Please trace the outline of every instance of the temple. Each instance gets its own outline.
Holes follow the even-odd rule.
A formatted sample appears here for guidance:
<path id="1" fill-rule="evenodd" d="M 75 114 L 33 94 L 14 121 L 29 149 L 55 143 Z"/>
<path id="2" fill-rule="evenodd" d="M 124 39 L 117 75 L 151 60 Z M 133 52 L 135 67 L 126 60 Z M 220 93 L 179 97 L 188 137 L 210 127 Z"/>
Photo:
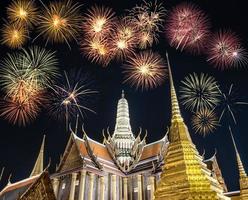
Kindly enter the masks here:
<path id="1" fill-rule="evenodd" d="M 161 135 L 161 139 L 152 143 L 146 143 L 146 136 L 141 129 L 138 133 L 133 132 L 130 122 L 129 109 L 128 103 L 123 90 L 117 105 L 116 123 L 113 132 L 108 129 L 103 130 L 103 142 L 101 143 L 90 138 L 90 134 L 83 128 L 79 131 L 70 129 L 70 135 L 67 144 L 54 173 L 49 175 L 48 170 L 48 165 L 44 170 L 44 156 L 45 136 L 43 139 L 39 153 L 30 177 L 12 184 L 10 180 L 0 193 L 0 200 L 42 200 L 130 200 L 199 200 L 238 200 L 248 200 L 248 178 L 239 155 L 234 139 L 233 138 L 240 176 L 240 191 L 236 191 L 232 192 L 228 191 L 217 160 L 216 153 L 211 158 L 207 159 L 200 155 L 195 146 L 191 138 L 187 127 L 181 114 L 174 85 L 170 65 L 169 67 L 171 102 L 171 122 L 169 130 Z"/>

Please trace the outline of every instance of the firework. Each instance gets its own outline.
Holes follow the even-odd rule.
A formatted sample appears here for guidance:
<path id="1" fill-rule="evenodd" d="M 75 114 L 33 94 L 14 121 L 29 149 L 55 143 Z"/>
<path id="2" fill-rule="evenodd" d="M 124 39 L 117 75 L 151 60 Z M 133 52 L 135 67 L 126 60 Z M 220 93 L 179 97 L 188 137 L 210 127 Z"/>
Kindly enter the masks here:
<path id="1" fill-rule="evenodd" d="M 226 69 L 230 67 L 236 67 L 245 65 L 247 62 L 247 54 L 246 50 L 242 47 L 241 42 L 237 35 L 234 33 L 230 31 L 219 31 L 218 33 L 214 34 L 213 38 L 210 42 L 208 48 L 208 61 L 215 65 L 218 68 L 222 70 Z"/>
<path id="2" fill-rule="evenodd" d="M 182 85 L 180 89 L 180 99 L 182 100 L 182 104 L 188 109 L 197 111 L 203 109 L 211 109 L 218 105 L 220 102 L 220 94 L 217 81 L 212 77 L 206 74 L 201 73 L 200 76 L 195 73 L 188 75 L 182 82 L 181 81 Z"/>
<path id="3" fill-rule="evenodd" d="M 213 110 L 205 109 L 201 109 L 195 113 L 194 114 L 192 118 L 192 126 L 196 133 L 199 133 L 205 136 L 210 133 L 211 133 L 216 129 L 219 124 L 218 123 L 218 119 L 214 111 Z"/>
<path id="4" fill-rule="evenodd" d="M 136 29 L 133 25 L 133 24 L 123 19 L 117 24 L 114 32 L 113 33 L 111 41 L 112 41 L 113 45 L 112 47 L 114 52 L 115 56 L 121 60 L 125 59 L 127 56 L 134 53 L 134 49 L 137 43 L 137 33 Z"/>
<path id="5" fill-rule="evenodd" d="M 69 41 L 73 40 L 77 41 L 76 36 L 78 35 L 80 28 L 81 22 L 80 7 L 81 5 L 77 3 L 74 3 L 70 0 L 66 0 L 64 1 L 58 2 L 54 2 L 50 3 L 49 7 L 45 7 L 43 13 L 40 17 L 38 29 L 40 33 L 39 34 L 35 39 L 41 35 L 46 39 L 46 42 L 51 41 L 49 42 L 60 43 L 66 42 L 70 49 Z"/>
<path id="6" fill-rule="evenodd" d="M 196 6 L 192 4 L 186 3 L 182 3 L 174 8 L 169 14 L 166 24 L 166 34 L 169 41 L 170 45 L 178 49 L 180 48 L 181 50 L 185 49 L 193 53 L 200 53 L 204 49 L 206 41 L 209 35 L 209 21 L 205 13 Z"/>
<path id="7" fill-rule="evenodd" d="M 19 48 L 25 44 L 28 38 L 28 32 L 26 28 L 20 25 L 16 24 L 5 24 L 2 30 L 2 38 L 1 43 L 6 45 L 11 48 Z"/>
<path id="8" fill-rule="evenodd" d="M 108 40 L 108 38 L 100 37 L 92 37 L 94 38 L 89 37 L 82 41 L 81 44 L 81 50 L 84 55 L 93 62 L 99 63 L 100 64 L 104 66 L 107 66 L 111 60 L 113 56 L 113 50 Z"/>
<path id="9" fill-rule="evenodd" d="M 236 108 L 241 105 L 248 105 L 248 102 L 239 101 L 237 98 L 237 94 L 236 96 L 233 88 L 233 84 L 231 84 L 227 93 L 222 93 L 224 92 L 220 91 L 222 99 L 221 100 L 220 109 L 222 110 L 221 113 L 219 120 L 219 122 L 221 121 L 224 116 L 225 115 L 226 115 L 232 119 L 235 124 L 237 124 L 237 121 L 235 115 Z"/>
<path id="10" fill-rule="evenodd" d="M 50 87 L 51 92 L 50 95 L 48 109 L 49 114 L 61 120 L 62 119 L 66 121 L 66 126 L 68 129 L 68 122 L 72 116 L 73 117 L 74 117 L 78 115 L 83 118 L 85 117 L 86 111 L 90 112 L 95 113 L 92 109 L 90 109 L 87 105 L 90 96 L 97 93 L 97 92 L 88 88 L 89 82 L 86 77 L 84 73 L 83 75 L 80 71 L 74 74 L 75 75 L 68 76 L 66 72 L 64 74 L 64 80 L 59 84 L 54 85 L 54 87 Z M 83 76 L 86 79 L 82 79 Z"/>
<path id="11" fill-rule="evenodd" d="M 87 36 L 93 37 L 98 36 L 98 37 L 103 36 L 107 37 L 106 36 L 113 28 L 113 27 L 115 20 L 115 14 L 112 10 L 111 8 L 94 6 L 96 7 L 89 8 L 88 12 L 84 18 L 83 29 L 83 30 Z"/>
<path id="12" fill-rule="evenodd" d="M 164 61 L 159 54 L 155 53 L 151 51 L 144 51 L 132 57 L 131 56 L 125 65 L 124 64 L 124 69 L 123 73 L 125 74 L 125 78 L 124 82 L 128 82 L 133 86 L 137 88 L 141 87 L 142 91 L 144 89 L 151 89 L 161 85 L 161 84 L 167 76 L 167 69 L 166 69 Z"/>
<path id="13" fill-rule="evenodd" d="M 4 118 L 13 124 L 17 124 L 20 126 L 25 126 L 36 118 L 40 110 L 39 103 L 38 98 L 39 100 L 38 94 L 35 96 L 33 96 L 26 99 L 22 101 L 16 99 L 4 98 L 1 103 L 0 108 L 1 108 L 0 112 L 0 116 Z"/>
<path id="14" fill-rule="evenodd" d="M 157 41 L 157 37 L 158 37 L 157 33 L 161 31 L 163 20 L 164 22 L 165 10 L 165 9 L 162 4 L 158 3 L 157 2 L 157 1 L 152 2 L 148 2 L 144 1 L 142 5 L 138 5 L 129 11 L 129 15 L 125 18 L 128 20 L 136 27 L 139 32 L 140 35 L 137 37 L 140 39 L 139 43 L 139 47 L 141 48 L 145 48 L 149 46 L 152 46 L 153 42 L 153 41 Z"/>
<path id="15" fill-rule="evenodd" d="M 42 48 L 35 46 L 36 47 L 31 47 L 27 50 L 23 49 L 18 53 L 8 54 L 7 56 L 1 63 L 2 69 L 1 67 L 0 73 L 1 77 L 0 84 L 7 95 L 12 97 L 15 96 L 21 92 L 19 85 L 27 87 L 34 88 L 38 90 L 46 87 L 54 81 L 52 80 L 58 76 L 57 61 L 53 52 L 48 51 Z M 27 92 L 28 93 L 32 92 L 29 89 Z"/>
<path id="16" fill-rule="evenodd" d="M 7 9 L 7 11 L 8 19 L 9 19 L 11 23 L 17 23 L 23 25 L 33 26 L 33 25 L 37 24 L 38 16 L 38 12 L 33 0 L 14 0 Z"/>

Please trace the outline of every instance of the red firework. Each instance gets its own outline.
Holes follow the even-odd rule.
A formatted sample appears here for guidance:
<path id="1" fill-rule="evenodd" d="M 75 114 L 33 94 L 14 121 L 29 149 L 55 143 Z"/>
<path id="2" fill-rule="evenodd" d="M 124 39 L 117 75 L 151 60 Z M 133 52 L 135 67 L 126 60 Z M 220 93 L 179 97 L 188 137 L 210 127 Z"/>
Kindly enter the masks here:
<path id="1" fill-rule="evenodd" d="M 193 4 L 183 3 L 172 9 L 173 10 L 169 13 L 166 25 L 166 34 L 169 41 L 170 45 L 178 49 L 180 48 L 182 50 L 184 49 L 192 53 L 197 54 L 201 53 L 204 48 L 206 40 L 208 37 L 210 32 L 209 28 L 210 26 L 209 21 L 207 15 L 203 11 Z"/>
<path id="2" fill-rule="evenodd" d="M 242 47 L 241 42 L 238 36 L 234 33 L 230 31 L 226 31 L 220 30 L 220 31 L 214 34 L 211 41 L 210 41 L 208 49 L 208 61 L 213 64 L 218 68 L 222 70 L 229 68 L 242 66 L 243 65 L 247 63 L 247 54 L 246 50 Z"/>

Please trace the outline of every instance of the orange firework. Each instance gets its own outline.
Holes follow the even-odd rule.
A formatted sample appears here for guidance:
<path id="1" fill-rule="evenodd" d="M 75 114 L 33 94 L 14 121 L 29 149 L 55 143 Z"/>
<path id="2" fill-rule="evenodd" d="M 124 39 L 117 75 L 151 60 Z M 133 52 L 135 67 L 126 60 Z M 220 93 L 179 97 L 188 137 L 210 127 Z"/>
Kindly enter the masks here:
<path id="1" fill-rule="evenodd" d="M 113 45 L 113 49 L 115 56 L 121 60 L 125 59 L 127 56 L 133 53 L 134 53 L 134 49 L 137 43 L 137 32 L 134 26 L 129 22 L 125 20 L 121 20 L 116 26 L 111 38 L 111 42 Z"/>
<path id="2" fill-rule="evenodd" d="M 81 42 L 81 49 L 83 53 L 84 54 L 85 54 L 87 58 L 94 62 L 101 64 L 104 66 L 107 66 L 111 60 L 113 56 L 113 52 L 111 47 L 107 38 L 99 37 L 94 37 L 92 38 L 90 37 Z"/>
<path id="3" fill-rule="evenodd" d="M 58 43 L 66 42 L 69 47 L 70 47 L 69 43 L 72 39 L 76 40 L 76 36 L 77 36 L 80 29 L 81 19 L 80 11 L 80 7 L 81 5 L 77 3 L 74 3 L 70 0 L 64 0 L 66 1 L 56 2 L 51 2 L 48 8 L 47 6 L 40 17 L 40 25 L 39 23 L 38 29 L 40 33 L 36 38 L 42 35 L 46 39 L 47 43 L 48 41 Z"/>
<path id="4" fill-rule="evenodd" d="M 14 98 L 5 97 L 1 104 L 1 107 L 0 116 L 3 117 L 11 123 L 16 124 L 20 126 L 25 126 L 36 118 L 39 112 L 41 103 L 40 100 L 41 94 L 37 93 L 30 95 L 29 93 L 28 97 L 17 98 L 13 99 Z"/>
<path id="5" fill-rule="evenodd" d="M 125 78 L 124 82 L 128 82 L 132 85 L 130 86 L 135 86 L 137 90 L 137 88 L 141 87 L 142 91 L 144 89 L 151 89 L 155 88 L 161 84 L 167 76 L 167 69 L 166 69 L 164 61 L 160 55 L 151 51 L 143 51 L 145 52 L 141 52 L 128 60 L 126 65 L 124 65 L 124 69 L 126 69 L 122 72 L 125 74 Z"/>
<path id="6" fill-rule="evenodd" d="M 28 32 L 26 28 L 18 24 L 5 24 L 3 29 L 2 30 L 2 38 L 1 43 L 6 45 L 7 46 L 11 48 L 19 48 L 25 44 L 28 38 Z"/>
<path id="7" fill-rule="evenodd" d="M 87 36 L 88 34 L 90 37 L 101 36 L 102 36 L 109 33 L 112 30 L 114 22 L 115 22 L 115 14 L 112 10 L 111 8 L 94 6 L 96 7 L 89 8 L 88 12 L 84 18 L 83 29 L 83 30 Z"/>
<path id="8" fill-rule="evenodd" d="M 37 24 L 38 16 L 38 12 L 33 0 L 14 0 L 7 9 L 7 11 L 8 19 L 9 19 L 11 23 L 20 23 L 21 25 L 25 25 L 32 26 L 36 24 Z"/>

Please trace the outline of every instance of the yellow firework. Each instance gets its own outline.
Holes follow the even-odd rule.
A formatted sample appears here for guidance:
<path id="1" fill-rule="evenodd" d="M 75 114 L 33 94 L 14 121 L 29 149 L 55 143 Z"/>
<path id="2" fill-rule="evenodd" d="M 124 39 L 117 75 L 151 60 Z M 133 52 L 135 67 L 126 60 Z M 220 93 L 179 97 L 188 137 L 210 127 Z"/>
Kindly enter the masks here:
<path id="1" fill-rule="evenodd" d="M 133 86 L 137 88 L 146 89 L 151 89 L 161 85 L 161 84 L 167 76 L 167 69 L 166 69 L 164 61 L 159 54 L 155 53 L 151 51 L 145 51 L 131 57 L 130 57 L 126 64 L 124 66 L 124 70 L 123 72 L 125 76 L 125 78 L 124 82 L 128 82 Z"/>
<path id="2" fill-rule="evenodd" d="M 81 44 L 81 49 L 83 54 L 89 59 L 93 62 L 103 65 L 104 67 L 108 65 L 111 60 L 113 56 L 113 52 L 109 42 L 107 38 L 99 37 L 89 37 L 82 41 Z"/>
<path id="3" fill-rule="evenodd" d="M 146 49 L 148 47 L 152 46 L 154 38 L 153 39 L 153 34 L 150 33 L 150 32 L 142 31 L 144 32 L 140 32 L 138 36 L 139 40 L 139 48 L 142 49 Z"/>
<path id="4" fill-rule="evenodd" d="M 46 7 L 42 14 L 39 18 L 40 18 L 38 29 L 40 33 L 39 34 L 36 38 L 42 35 L 45 39 L 48 43 L 48 41 L 57 43 L 61 43 L 66 42 L 69 47 L 70 47 L 69 42 L 70 41 L 74 39 L 75 41 L 80 28 L 81 22 L 80 7 L 81 5 L 77 3 L 74 3 L 70 0 L 66 0 L 64 1 L 58 2 L 54 2 L 50 3 L 49 7 Z"/>
<path id="5" fill-rule="evenodd" d="M 94 6 L 96 7 L 89 8 L 88 12 L 84 18 L 83 29 L 86 34 L 92 37 L 97 36 L 102 36 L 108 33 L 112 30 L 114 22 L 115 22 L 115 14 L 112 10 L 111 8 Z"/>
<path id="6" fill-rule="evenodd" d="M 125 59 L 127 56 L 133 53 L 134 53 L 134 49 L 137 44 L 137 33 L 136 29 L 132 24 L 125 20 L 121 20 L 120 22 L 116 24 L 115 30 L 112 35 L 111 37 L 111 41 L 110 41 L 113 46 L 113 49 L 115 56 L 121 60 Z"/>
<path id="7" fill-rule="evenodd" d="M 205 109 L 201 109 L 194 114 L 192 118 L 192 126 L 196 133 L 203 134 L 201 135 L 205 136 L 210 133 L 211 133 L 216 129 L 219 124 L 218 123 L 218 119 L 214 111 L 213 110 Z"/>
<path id="8" fill-rule="evenodd" d="M 5 24 L 2 30 L 2 38 L 1 43 L 6 45 L 7 46 L 11 48 L 19 48 L 25 44 L 28 38 L 28 32 L 26 28 L 25 27 L 18 24 Z"/>
<path id="9" fill-rule="evenodd" d="M 35 5 L 33 0 L 14 0 L 7 9 L 7 11 L 8 19 L 9 19 L 11 23 L 19 23 L 22 25 L 26 25 L 31 26 L 37 24 L 38 18 L 38 11 Z"/>

